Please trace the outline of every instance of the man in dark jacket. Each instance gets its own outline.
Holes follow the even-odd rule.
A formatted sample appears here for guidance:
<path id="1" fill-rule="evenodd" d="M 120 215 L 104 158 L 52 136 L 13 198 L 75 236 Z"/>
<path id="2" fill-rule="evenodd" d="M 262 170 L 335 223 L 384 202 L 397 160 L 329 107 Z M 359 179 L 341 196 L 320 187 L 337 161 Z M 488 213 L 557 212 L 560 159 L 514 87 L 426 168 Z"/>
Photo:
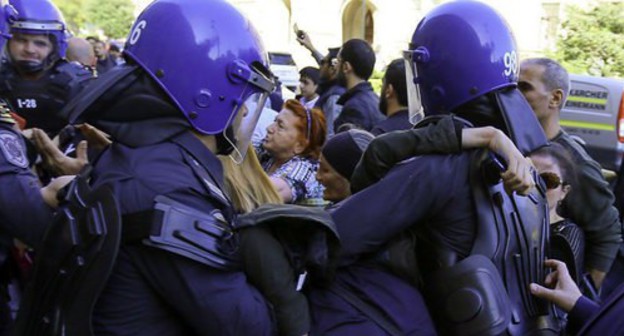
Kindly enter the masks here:
<path id="1" fill-rule="evenodd" d="M 328 138 L 334 135 L 334 122 L 342 110 L 342 106 L 337 104 L 337 102 L 342 95 L 346 91 L 344 87 L 337 82 L 337 58 L 340 48 L 329 48 L 328 53 L 320 62 L 320 80 L 317 91 L 319 98 L 316 103 L 315 107 L 321 108 L 326 118 L 327 126 L 327 134 Z"/>
<path id="2" fill-rule="evenodd" d="M 525 59 L 520 66 L 519 83 L 519 88 L 531 106 L 539 121 L 549 141 L 556 142 L 563 146 L 573 159 L 578 171 L 578 184 L 573 192 L 564 199 L 561 207 L 565 214 L 583 229 L 586 237 L 587 245 L 585 260 L 585 266 L 596 286 L 600 287 L 617 254 L 621 236 L 621 230 L 618 211 L 614 206 L 614 196 L 601 173 L 600 166 L 587 153 L 584 148 L 570 137 L 561 127 L 559 121 L 559 115 L 567 97 L 569 89 L 568 73 L 559 63 L 547 58 Z"/>
<path id="3" fill-rule="evenodd" d="M 365 130 L 370 131 L 374 125 L 383 120 L 384 116 L 378 111 L 379 97 L 375 94 L 371 85 L 368 81 L 373 71 L 376 59 L 374 52 L 371 47 L 366 41 L 359 39 L 352 39 L 344 43 L 337 57 L 338 61 L 336 66 L 338 69 L 338 82 L 342 84 L 347 88 L 347 92 L 342 95 L 338 101 L 338 104 L 343 106 L 342 111 L 334 123 L 334 129 L 336 133 L 340 131 L 340 127 L 345 124 L 352 124 L 357 127 Z"/>
<path id="4" fill-rule="evenodd" d="M 409 122 L 408 103 L 408 97 L 405 76 L 405 63 L 403 59 L 394 59 L 388 66 L 385 74 L 383 78 L 379 108 L 382 113 L 388 117 L 374 126 L 370 133 L 377 135 L 396 130 L 410 129 L 413 125 Z"/>

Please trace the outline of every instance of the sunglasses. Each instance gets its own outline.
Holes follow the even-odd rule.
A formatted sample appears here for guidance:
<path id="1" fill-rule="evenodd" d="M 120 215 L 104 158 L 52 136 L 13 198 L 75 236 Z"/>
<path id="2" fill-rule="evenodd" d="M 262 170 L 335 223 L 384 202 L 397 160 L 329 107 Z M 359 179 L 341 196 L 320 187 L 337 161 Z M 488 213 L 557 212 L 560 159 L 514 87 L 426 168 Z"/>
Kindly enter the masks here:
<path id="1" fill-rule="evenodd" d="M 565 183 L 557 174 L 550 172 L 542 172 L 544 173 L 540 173 L 540 177 L 541 177 L 545 184 L 546 188 L 550 190 L 555 189 L 562 185 L 565 185 Z"/>
<path id="2" fill-rule="evenodd" d="M 338 62 L 339 61 L 335 58 L 334 58 L 330 60 L 326 59 L 322 59 L 320 65 L 327 65 L 336 66 Z"/>

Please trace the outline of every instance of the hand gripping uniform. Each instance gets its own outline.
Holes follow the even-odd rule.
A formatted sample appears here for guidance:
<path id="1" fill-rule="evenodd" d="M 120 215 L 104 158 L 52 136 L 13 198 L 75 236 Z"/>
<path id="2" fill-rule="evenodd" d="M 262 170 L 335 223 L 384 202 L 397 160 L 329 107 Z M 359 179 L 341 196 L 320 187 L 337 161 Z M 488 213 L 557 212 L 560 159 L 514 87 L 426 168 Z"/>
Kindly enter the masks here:
<path id="1" fill-rule="evenodd" d="M 49 55 L 41 62 L 18 60 L 14 59 L 10 51 L 8 59 L 4 60 L 0 72 L 0 95 L 6 99 L 16 113 L 26 120 L 26 128 L 36 127 L 43 129 L 51 136 L 55 135 L 67 124 L 67 120 L 61 116 L 61 111 L 68 101 L 75 97 L 93 77 L 90 72 L 77 65 L 67 62 L 64 58 L 67 45 L 68 33 L 65 28 L 64 20 L 58 8 L 49 0 L 12 0 L 11 4 L 18 12 L 10 27 L 12 34 L 43 35 L 50 39 L 53 48 Z M 25 74 L 29 76 L 36 75 L 36 79 L 27 79 L 20 74 Z"/>
<path id="2" fill-rule="evenodd" d="M 413 240 L 411 268 L 417 270 L 415 278 L 408 279 L 421 288 L 438 333 L 445 335 L 528 335 L 557 333 L 557 326 L 547 303 L 536 299 L 529 293 L 529 282 L 543 283 L 545 275 L 543 264 L 548 240 L 548 214 L 543 185 L 539 185 L 527 196 L 510 195 L 503 188 L 500 177 L 504 164 L 486 150 L 472 150 L 453 155 L 432 155 L 416 156 L 395 166 L 378 182 L 355 194 L 331 211 L 341 239 L 344 266 L 338 273 L 336 283 L 329 290 L 313 292 L 310 297 L 313 315 L 321 333 L 345 328 L 341 316 L 357 316 L 344 302 L 344 289 L 359 298 L 350 306 L 379 326 L 371 334 L 417 334 L 417 326 L 409 322 L 419 316 L 410 306 L 397 304 L 397 300 L 387 303 L 380 298 L 379 287 L 387 295 L 400 293 L 395 286 L 380 287 L 362 272 L 355 277 L 354 271 L 364 263 L 386 258 L 397 238 L 407 233 Z M 454 114 L 477 126 L 491 125 L 505 131 L 523 153 L 527 154 L 547 143 L 542 130 L 527 102 L 516 88 L 517 60 L 515 42 L 507 25 L 495 11 L 480 2 L 458 1 L 439 6 L 426 15 L 416 28 L 409 51 L 405 51 L 410 109 L 418 113 L 422 104 L 427 115 Z M 389 322 L 392 329 L 380 326 Z M 373 313 L 362 313 L 372 307 Z M 379 316 L 387 318 L 378 324 Z"/>
<path id="3" fill-rule="evenodd" d="M 65 306 L 30 319 L 30 324 L 37 324 L 45 329 L 53 321 L 58 331 L 72 324 L 67 313 L 82 303 L 92 321 L 73 334 L 148 335 L 270 335 L 274 330 L 268 304 L 258 290 L 250 285 L 241 269 L 238 254 L 238 236 L 233 233 L 234 210 L 223 188 L 223 171 L 216 154 L 232 154 L 237 161 L 245 151 L 265 100 L 274 87 L 267 65 L 267 56 L 259 36 L 247 20 L 229 4 L 220 0 L 156 0 L 141 13 L 132 28 L 125 50 L 129 62 L 106 73 L 68 108 L 71 121 L 88 121 L 112 136 L 114 141 L 93 164 L 87 183 L 92 190 L 109 189 L 114 197 L 121 220 L 121 232 L 115 232 L 114 216 L 110 216 L 112 224 L 103 226 L 120 240 L 98 253 L 113 260 L 99 269 L 111 269 L 110 275 L 79 270 L 83 286 L 103 285 L 95 296 L 78 303 L 67 302 Z M 258 109 L 248 109 L 248 102 L 257 102 Z"/>

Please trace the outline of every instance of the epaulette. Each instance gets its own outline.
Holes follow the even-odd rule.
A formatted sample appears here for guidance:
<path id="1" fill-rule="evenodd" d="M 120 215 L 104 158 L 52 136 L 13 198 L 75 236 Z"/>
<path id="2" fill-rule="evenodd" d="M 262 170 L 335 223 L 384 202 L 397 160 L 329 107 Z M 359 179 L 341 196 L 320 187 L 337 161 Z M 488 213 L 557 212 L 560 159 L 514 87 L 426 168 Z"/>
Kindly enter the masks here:
<path id="1" fill-rule="evenodd" d="M 11 117 L 11 112 L 7 104 L 2 100 L 0 100 L 0 122 L 3 123 L 14 124 L 16 123 L 12 116 Z"/>

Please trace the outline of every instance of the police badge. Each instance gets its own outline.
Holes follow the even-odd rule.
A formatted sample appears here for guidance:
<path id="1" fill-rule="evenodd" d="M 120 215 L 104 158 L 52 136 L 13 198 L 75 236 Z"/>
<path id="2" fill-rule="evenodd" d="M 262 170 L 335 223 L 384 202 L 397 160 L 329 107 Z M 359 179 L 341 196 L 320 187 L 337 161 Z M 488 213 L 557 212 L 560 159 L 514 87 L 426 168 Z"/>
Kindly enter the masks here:
<path id="1" fill-rule="evenodd" d="M 18 167 L 23 168 L 28 167 L 28 160 L 24 152 L 23 146 L 23 142 L 19 139 L 18 135 L 12 132 L 6 131 L 0 131 L 0 147 L 1 151 L 8 162 Z"/>

